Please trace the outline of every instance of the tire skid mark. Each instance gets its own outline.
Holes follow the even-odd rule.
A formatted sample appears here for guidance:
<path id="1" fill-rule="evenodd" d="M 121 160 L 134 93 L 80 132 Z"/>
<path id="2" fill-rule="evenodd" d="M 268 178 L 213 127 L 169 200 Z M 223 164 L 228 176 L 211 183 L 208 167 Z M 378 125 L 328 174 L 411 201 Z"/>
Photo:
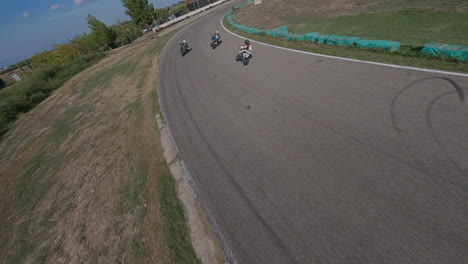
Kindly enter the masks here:
<path id="1" fill-rule="evenodd" d="M 432 100 L 425 112 L 426 123 L 429 131 L 433 139 L 441 150 L 443 151 L 446 157 L 452 165 L 454 165 L 457 170 L 462 176 L 466 176 L 460 166 L 452 158 L 433 131 L 433 127 L 430 118 L 431 107 L 440 99 L 450 94 L 457 93 L 460 103 L 464 103 L 465 99 L 464 90 L 458 83 L 451 79 L 446 77 L 427 77 L 425 78 L 419 79 L 410 83 L 398 91 L 392 100 L 390 108 L 390 114 L 393 127 L 398 136 L 402 141 L 405 148 L 418 166 L 420 171 L 424 172 L 424 174 L 437 178 L 461 189 L 466 192 L 466 188 L 456 182 L 430 172 L 420 160 L 416 157 L 416 153 L 413 151 L 404 138 L 403 129 L 398 124 L 395 112 L 397 102 L 404 93 L 412 88 L 417 84 L 425 81 L 434 80 L 443 80 L 451 84 L 455 91 L 446 92 Z"/>

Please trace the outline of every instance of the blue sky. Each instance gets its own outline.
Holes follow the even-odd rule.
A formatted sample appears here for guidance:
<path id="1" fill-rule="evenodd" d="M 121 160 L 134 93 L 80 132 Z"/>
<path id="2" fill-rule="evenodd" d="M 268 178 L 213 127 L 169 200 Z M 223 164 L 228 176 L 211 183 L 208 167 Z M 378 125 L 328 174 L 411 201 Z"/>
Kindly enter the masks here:
<path id="1" fill-rule="evenodd" d="M 114 24 L 118 17 L 125 20 L 130 20 L 124 13 L 124 8 L 119 0 L 0 0 L 0 4 L 2 11 L 0 18 L 0 68 L 28 58 L 36 53 L 51 49 L 54 44 L 67 42 L 71 38 L 78 34 L 85 32 L 89 32 L 86 22 L 86 15 L 91 14 L 109 25 Z M 178 0 L 148 0 L 156 7 L 164 7 L 178 2 Z"/>

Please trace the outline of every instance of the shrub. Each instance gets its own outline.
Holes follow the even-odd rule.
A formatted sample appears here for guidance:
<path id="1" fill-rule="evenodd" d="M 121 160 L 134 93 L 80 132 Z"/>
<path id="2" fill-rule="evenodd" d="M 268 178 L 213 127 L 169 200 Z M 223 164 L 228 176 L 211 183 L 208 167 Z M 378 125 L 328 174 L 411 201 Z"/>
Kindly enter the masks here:
<path id="1" fill-rule="evenodd" d="M 42 101 L 49 96 L 52 91 L 58 88 L 69 79 L 106 55 L 103 53 L 95 53 L 77 58 L 69 64 L 61 66 L 50 66 L 39 69 L 33 72 L 30 77 L 20 82 L 15 84 L 8 88 L 0 91 L 0 137 L 6 133 L 12 122 L 16 120 L 18 114 L 27 112 Z"/>

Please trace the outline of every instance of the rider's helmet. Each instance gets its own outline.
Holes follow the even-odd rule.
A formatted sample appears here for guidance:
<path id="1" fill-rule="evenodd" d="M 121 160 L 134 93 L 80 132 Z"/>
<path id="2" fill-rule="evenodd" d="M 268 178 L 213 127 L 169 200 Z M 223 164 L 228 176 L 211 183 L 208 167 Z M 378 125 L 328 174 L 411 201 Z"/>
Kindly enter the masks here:
<path id="1" fill-rule="evenodd" d="M 186 40 L 183 40 L 183 43 L 186 43 Z"/>
<path id="2" fill-rule="evenodd" d="M 250 44 L 249 40 L 245 40 L 245 43 L 246 45 Z"/>
<path id="3" fill-rule="evenodd" d="M 217 34 L 218 34 L 218 31 L 214 32 Z"/>

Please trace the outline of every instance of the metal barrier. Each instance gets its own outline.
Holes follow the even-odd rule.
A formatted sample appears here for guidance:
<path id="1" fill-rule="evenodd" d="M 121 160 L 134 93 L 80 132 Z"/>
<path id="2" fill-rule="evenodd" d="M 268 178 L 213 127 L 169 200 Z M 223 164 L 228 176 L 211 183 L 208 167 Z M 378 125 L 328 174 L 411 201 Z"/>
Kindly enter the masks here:
<path id="1" fill-rule="evenodd" d="M 155 32 L 159 31 L 173 25 L 178 23 L 188 18 L 190 18 L 203 12 L 207 10 L 222 4 L 228 1 L 229 0 L 220 0 L 213 3 L 203 7 L 195 10 L 184 15 L 178 17 L 162 24 L 157 26 L 152 29 L 154 33 Z"/>

